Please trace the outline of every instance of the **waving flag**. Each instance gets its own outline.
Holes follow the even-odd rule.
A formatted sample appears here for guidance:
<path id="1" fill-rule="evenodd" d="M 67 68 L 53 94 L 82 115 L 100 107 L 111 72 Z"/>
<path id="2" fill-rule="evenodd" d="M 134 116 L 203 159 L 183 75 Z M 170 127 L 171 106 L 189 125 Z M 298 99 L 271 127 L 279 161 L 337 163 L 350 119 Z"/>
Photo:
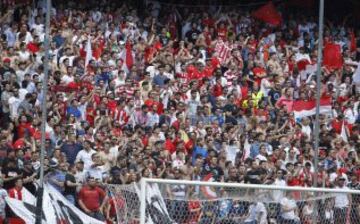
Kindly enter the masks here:
<path id="1" fill-rule="evenodd" d="M 224 64 L 228 59 L 230 56 L 231 58 L 231 52 L 232 48 L 230 47 L 228 43 L 224 42 L 223 40 L 219 40 L 218 42 L 217 40 L 215 47 L 215 51 L 217 55 L 217 59 L 219 60 L 220 64 Z"/>
<path id="2" fill-rule="evenodd" d="M 294 101 L 293 108 L 295 119 L 299 119 L 304 117 L 311 116 L 316 114 L 316 99 L 309 101 L 297 100 L 299 101 Z M 320 99 L 320 113 L 322 114 L 327 113 L 331 113 L 332 106 L 331 105 L 331 98 L 329 97 L 325 97 Z"/>
<path id="3" fill-rule="evenodd" d="M 265 5 L 261 7 L 252 13 L 252 16 L 257 19 L 272 25 L 276 26 L 280 25 L 282 21 L 282 17 L 275 7 L 272 2 L 270 2 Z"/>
<path id="4" fill-rule="evenodd" d="M 217 198 L 217 194 L 215 189 L 213 187 L 207 186 L 201 186 L 200 189 L 202 193 L 203 193 L 206 198 L 211 199 L 215 199 Z M 204 175 L 203 181 L 213 182 L 216 180 L 213 177 L 212 173 L 210 173 L 205 176 Z"/>
<path id="5" fill-rule="evenodd" d="M 125 48 L 122 52 L 120 58 L 120 59 L 123 63 L 122 66 L 122 70 L 123 70 L 127 73 L 129 73 L 132 66 L 133 66 L 134 62 L 134 55 L 132 49 L 132 45 L 130 43 L 126 43 Z"/>
<path id="6" fill-rule="evenodd" d="M 351 52 L 356 52 L 356 47 L 357 49 L 356 43 L 356 39 L 354 31 L 351 31 L 350 36 L 350 48 Z"/>
<path id="7" fill-rule="evenodd" d="M 332 43 L 327 43 L 324 47 L 324 54 L 323 61 L 323 65 L 329 68 L 330 69 L 340 69 L 343 65 L 343 59 L 341 51 L 340 45 Z"/>
<path id="8" fill-rule="evenodd" d="M 346 127 L 344 120 L 342 125 L 341 132 L 341 139 L 342 137 L 343 141 L 348 142 L 348 139 L 346 130 L 345 126 Z"/>
<path id="9" fill-rule="evenodd" d="M 85 72 L 84 76 L 87 72 L 87 67 L 89 63 L 92 58 L 92 53 L 91 38 L 89 37 L 87 41 L 86 48 L 85 47 L 86 52 L 85 61 L 85 67 L 84 72 Z"/>

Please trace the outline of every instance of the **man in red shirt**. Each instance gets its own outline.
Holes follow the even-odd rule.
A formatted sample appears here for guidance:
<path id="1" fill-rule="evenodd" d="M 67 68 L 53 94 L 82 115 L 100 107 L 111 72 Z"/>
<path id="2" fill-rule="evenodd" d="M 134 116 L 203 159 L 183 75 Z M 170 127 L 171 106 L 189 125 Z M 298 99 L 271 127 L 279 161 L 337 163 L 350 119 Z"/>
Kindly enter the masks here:
<path id="1" fill-rule="evenodd" d="M 89 176 L 87 182 L 88 180 L 88 185 L 82 187 L 79 193 L 79 204 L 82 210 L 90 216 L 99 220 L 104 221 L 105 221 L 105 218 L 103 214 L 103 209 L 105 205 L 107 200 L 107 196 L 104 190 L 97 186 L 96 182 L 94 178 L 94 177 Z"/>

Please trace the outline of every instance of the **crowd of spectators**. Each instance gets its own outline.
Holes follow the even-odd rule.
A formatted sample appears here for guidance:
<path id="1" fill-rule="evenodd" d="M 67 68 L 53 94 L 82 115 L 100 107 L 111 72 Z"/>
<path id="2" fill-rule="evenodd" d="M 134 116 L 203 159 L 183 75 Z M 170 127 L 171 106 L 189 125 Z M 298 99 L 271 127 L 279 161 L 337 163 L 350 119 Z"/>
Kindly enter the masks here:
<path id="1" fill-rule="evenodd" d="M 301 75 L 296 63 L 297 57 L 309 58 L 314 65 L 317 59 L 318 24 L 315 17 L 283 14 L 283 24 L 275 27 L 254 19 L 248 11 L 222 7 L 177 7 L 151 2 L 141 8 L 141 13 L 130 3 L 102 0 L 93 9 L 82 8 L 73 1 L 57 4 L 52 9 L 50 36 L 50 57 L 47 95 L 43 95 L 45 23 L 44 0 L 36 4 L 15 5 L 6 0 L 0 11 L 0 118 L 0 166 L 3 188 L 10 192 L 23 187 L 36 195 L 35 180 L 39 178 L 40 156 L 41 102 L 47 98 L 46 149 L 45 166 L 46 180 L 86 213 L 99 219 L 115 220 L 114 209 L 101 185 L 106 184 L 127 184 L 139 181 L 143 177 L 201 180 L 210 174 L 215 181 L 291 186 L 348 187 L 359 190 L 359 121 L 360 83 L 353 81 L 353 75 L 359 71 L 360 39 L 355 39 L 355 50 L 351 34 L 359 38 L 359 32 L 343 24 L 326 23 L 324 41 L 340 44 L 344 63 L 341 69 L 334 70 L 323 67 L 321 78 L 321 95 L 332 97 L 332 113 L 320 115 L 320 144 L 318 170 L 314 170 L 314 115 L 295 120 L 292 105 L 297 100 L 309 101 L 314 99 L 316 87 L 314 79 Z M 230 53 L 224 58 L 215 47 L 220 41 L 230 46 Z M 4 201 L 0 199 L 0 215 L 5 218 Z M 91 44 L 92 55 L 89 62 L 87 48 L 88 39 Z M 182 193 L 169 191 L 173 198 Z M 346 140 L 341 134 L 344 128 L 347 136 Z M 314 183 L 315 171 L 318 183 Z"/>

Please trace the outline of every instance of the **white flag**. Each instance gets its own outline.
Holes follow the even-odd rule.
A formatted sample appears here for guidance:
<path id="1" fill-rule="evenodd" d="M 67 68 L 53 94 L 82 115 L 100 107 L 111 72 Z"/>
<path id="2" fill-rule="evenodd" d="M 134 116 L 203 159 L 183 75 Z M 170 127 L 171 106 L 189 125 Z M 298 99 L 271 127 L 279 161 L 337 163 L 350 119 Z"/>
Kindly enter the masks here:
<path id="1" fill-rule="evenodd" d="M 85 75 L 87 71 L 86 70 L 87 67 L 89 63 L 92 58 L 92 51 L 91 42 L 91 38 L 89 37 L 87 41 L 86 47 L 85 49 L 86 53 L 85 64 Z"/>
<path id="2" fill-rule="evenodd" d="M 243 161 L 244 161 L 248 158 L 250 157 L 250 151 L 251 145 L 248 140 L 248 136 L 245 140 L 244 144 Z"/>
<path id="3" fill-rule="evenodd" d="M 341 136 L 343 140 L 343 141 L 348 142 L 348 139 L 346 130 L 344 120 L 343 122 L 341 132 Z"/>

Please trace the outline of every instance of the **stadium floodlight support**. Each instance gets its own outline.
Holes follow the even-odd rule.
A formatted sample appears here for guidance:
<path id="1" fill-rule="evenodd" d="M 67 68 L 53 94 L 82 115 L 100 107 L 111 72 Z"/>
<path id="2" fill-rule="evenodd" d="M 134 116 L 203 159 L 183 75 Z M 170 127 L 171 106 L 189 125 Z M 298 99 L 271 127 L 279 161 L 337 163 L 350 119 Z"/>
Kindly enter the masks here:
<path id="1" fill-rule="evenodd" d="M 318 179 L 318 166 L 319 144 L 319 132 L 320 126 L 319 122 L 320 104 L 321 84 L 322 62 L 323 40 L 323 31 L 324 9 L 324 0 L 320 0 L 319 11 L 319 32 L 318 45 L 317 66 L 317 72 L 316 81 L 317 85 L 316 92 L 316 116 L 315 123 L 314 138 L 315 142 L 314 149 L 315 147 L 314 169 L 315 170 L 314 177 L 314 181 L 313 186 L 317 187 Z"/>
<path id="2" fill-rule="evenodd" d="M 262 190 L 290 192 L 318 193 L 335 195 L 336 194 L 360 195 L 360 191 L 356 190 L 333 188 L 326 188 L 304 187 L 292 187 L 286 186 L 268 185 L 254 184 L 234 183 L 214 182 L 198 181 L 182 180 L 166 179 L 162 179 L 142 178 L 140 182 L 140 194 L 139 198 L 140 202 L 140 224 L 146 224 L 146 219 L 147 193 L 148 195 L 147 187 L 152 184 L 165 185 L 181 185 L 190 186 L 228 188 L 233 188 L 249 190 Z"/>
<path id="3" fill-rule="evenodd" d="M 49 66 L 49 53 L 50 31 L 50 24 L 51 4 L 51 0 L 46 0 L 46 11 L 45 32 L 44 45 L 45 51 L 45 55 L 43 64 L 44 66 L 44 71 L 42 95 L 43 95 L 41 105 L 42 110 L 41 135 L 41 141 L 40 164 L 40 185 L 38 189 L 36 209 L 36 219 L 35 224 L 42 224 L 43 205 L 42 207 L 43 202 L 44 172 L 45 143 L 46 133 L 47 111 L 47 93 Z"/>

